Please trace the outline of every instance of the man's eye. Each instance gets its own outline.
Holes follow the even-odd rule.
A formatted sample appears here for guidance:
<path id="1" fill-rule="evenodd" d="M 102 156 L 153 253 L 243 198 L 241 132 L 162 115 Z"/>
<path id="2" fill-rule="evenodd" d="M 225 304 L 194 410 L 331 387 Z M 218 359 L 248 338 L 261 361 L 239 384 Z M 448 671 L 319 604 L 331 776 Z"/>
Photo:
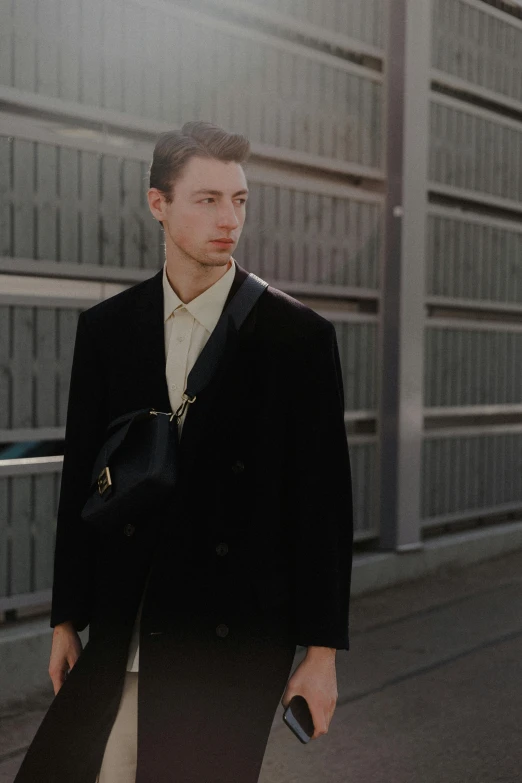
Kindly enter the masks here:
<path id="1" fill-rule="evenodd" d="M 208 197 L 204 199 L 203 198 L 202 203 L 208 201 L 212 201 L 216 200 L 212 197 Z M 236 200 L 240 201 L 242 204 L 246 203 L 247 199 L 241 198 Z"/>

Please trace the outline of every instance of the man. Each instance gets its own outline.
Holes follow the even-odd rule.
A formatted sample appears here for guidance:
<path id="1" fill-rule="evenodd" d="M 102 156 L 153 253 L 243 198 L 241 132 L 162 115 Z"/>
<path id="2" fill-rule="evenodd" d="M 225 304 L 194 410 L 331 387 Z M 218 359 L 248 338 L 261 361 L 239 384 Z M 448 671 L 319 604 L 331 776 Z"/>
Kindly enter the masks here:
<path id="1" fill-rule="evenodd" d="M 335 650 L 349 648 L 348 619 L 353 533 L 350 466 L 344 421 L 344 395 L 335 330 L 329 321 L 278 289 L 268 286 L 239 330 L 230 329 L 219 370 L 180 421 L 180 471 L 172 504 L 143 518 L 125 518 L 113 529 L 93 530 L 80 519 L 92 467 L 109 421 L 126 412 L 149 406 L 159 411 L 176 411 L 190 370 L 225 307 L 248 274 L 231 255 L 238 242 L 245 219 L 248 188 L 242 164 L 249 155 L 249 140 L 205 122 L 191 122 L 158 138 L 150 170 L 149 207 L 165 231 L 165 267 L 154 276 L 86 310 L 79 318 L 71 377 L 56 543 L 51 625 L 54 629 L 49 669 L 56 695 L 22 764 L 15 783 L 131 783 L 230 783 L 255 783 L 279 700 L 285 707 L 295 693 L 306 697 L 314 723 L 314 739 L 327 732 L 337 701 Z M 297 644 L 307 647 L 306 655 L 289 679 Z M 89 641 L 83 650 L 77 633 L 89 625 Z"/>

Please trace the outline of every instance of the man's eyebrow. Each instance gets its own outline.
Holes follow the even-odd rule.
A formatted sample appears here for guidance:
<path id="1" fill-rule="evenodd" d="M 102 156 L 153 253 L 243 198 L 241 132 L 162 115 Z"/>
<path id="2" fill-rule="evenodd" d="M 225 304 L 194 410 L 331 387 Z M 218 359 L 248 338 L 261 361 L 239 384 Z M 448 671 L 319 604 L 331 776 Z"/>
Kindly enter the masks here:
<path id="1" fill-rule="evenodd" d="M 213 195 L 220 196 L 224 195 L 223 191 L 208 189 L 202 189 L 192 193 L 193 196 L 207 193 Z M 233 194 L 233 198 L 234 197 L 245 194 L 249 194 L 248 189 L 243 189 Z"/>

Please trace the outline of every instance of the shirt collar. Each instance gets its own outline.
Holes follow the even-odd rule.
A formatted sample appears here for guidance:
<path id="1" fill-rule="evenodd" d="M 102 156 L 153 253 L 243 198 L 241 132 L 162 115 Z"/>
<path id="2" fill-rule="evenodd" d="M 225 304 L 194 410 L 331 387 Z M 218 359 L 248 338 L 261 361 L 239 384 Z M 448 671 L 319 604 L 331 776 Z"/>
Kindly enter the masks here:
<path id="1" fill-rule="evenodd" d="M 181 305 L 209 332 L 213 331 L 221 314 L 235 276 L 236 266 L 235 260 L 231 258 L 231 265 L 222 277 L 190 302 L 186 304 L 182 302 L 170 284 L 166 271 L 166 259 L 163 268 L 164 317 L 165 323 L 176 308 Z"/>

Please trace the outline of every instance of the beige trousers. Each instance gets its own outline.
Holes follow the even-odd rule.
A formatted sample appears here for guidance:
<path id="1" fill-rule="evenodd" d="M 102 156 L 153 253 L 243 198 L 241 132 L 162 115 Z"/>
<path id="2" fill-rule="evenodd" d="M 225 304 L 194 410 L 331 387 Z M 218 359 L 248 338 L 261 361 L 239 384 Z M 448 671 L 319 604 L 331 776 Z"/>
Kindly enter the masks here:
<path id="1" fill-rule="evenodd" d="M 126 672 L 120 705 L 108 739 L 99 773 L 95 783 L 135 783 L 137 756 L 137 701 L 139 672 Z"/>

